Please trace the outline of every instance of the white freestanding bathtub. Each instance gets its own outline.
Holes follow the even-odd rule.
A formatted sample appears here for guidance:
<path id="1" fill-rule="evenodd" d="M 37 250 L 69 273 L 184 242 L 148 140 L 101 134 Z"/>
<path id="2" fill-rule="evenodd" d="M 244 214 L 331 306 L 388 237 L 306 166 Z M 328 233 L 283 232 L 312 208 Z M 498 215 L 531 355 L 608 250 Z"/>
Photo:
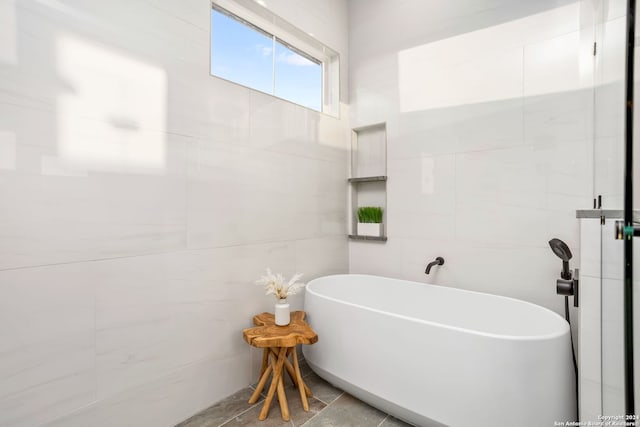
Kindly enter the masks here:
<path id="1" fill-rule="evenodd" d="M 545 427 L 575 419 L 576 410 L 574 378 L 568 325 L 564 319 L 548 309 L 516 299 L 420 283 L 366 275 L 336 275 L 315 279 L 307 284 L 304 304 L 308 323 L 318 332 L 319 342 L 311 346 L 303 346 L 306 359 L 313 370 L 330 382 L 366 402 L 416 426 L 482 427 L 511 426 Z"/>

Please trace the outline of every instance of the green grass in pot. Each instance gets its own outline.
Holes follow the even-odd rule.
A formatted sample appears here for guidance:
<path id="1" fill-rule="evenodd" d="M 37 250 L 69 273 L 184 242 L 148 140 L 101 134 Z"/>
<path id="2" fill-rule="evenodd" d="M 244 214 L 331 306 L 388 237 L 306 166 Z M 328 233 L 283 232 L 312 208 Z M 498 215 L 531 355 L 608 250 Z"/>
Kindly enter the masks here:
<path id="1" fill-rule="evenodd" d="M 374 207 L 369 206 L 365 207 L 360 207 L 357 212 L 358 216 L 358 222 L 363 223 L 382 223 L 383 211 L 381 207 Z"/>

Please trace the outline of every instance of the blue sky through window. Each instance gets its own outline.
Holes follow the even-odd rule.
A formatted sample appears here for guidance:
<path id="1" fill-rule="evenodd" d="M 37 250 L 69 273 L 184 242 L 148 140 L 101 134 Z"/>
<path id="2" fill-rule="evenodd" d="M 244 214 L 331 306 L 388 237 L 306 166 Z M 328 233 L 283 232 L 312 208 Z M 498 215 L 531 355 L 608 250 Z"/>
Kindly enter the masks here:
<path id="1" fill-rule="evenodd" d="M 322 65 L 310 60 L 295 52 L 276 40 L 274 53 L 273 37 L 241 22 L 214 9 L 211 13 L 211 74 L 282 98 L 318 111 L 322 111 Z"/>
<path id="2" fill-rule="evenodd" d="M 211 53 L 211 74 L 268 93 L 272 93 L 273 83 L 273 43 L 272 38 L 222 13 L 212 10 Z"/>
<path id="3" fill-rule="evenodd" d="M 322 66 L 289 49 L 281 43 L 276 42 L 275 62 L 275 95 L 293 102 L 313 109 L 318 111 L 322 111 Z"/>

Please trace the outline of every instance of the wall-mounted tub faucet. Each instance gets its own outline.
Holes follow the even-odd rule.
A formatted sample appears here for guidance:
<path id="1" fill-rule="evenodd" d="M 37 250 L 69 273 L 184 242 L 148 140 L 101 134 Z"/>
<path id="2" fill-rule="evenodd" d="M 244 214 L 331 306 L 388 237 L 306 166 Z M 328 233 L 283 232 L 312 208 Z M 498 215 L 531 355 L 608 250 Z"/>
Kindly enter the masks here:
<path id="1" fill-rule="evenodd" d="M 445 260 L 441 257 L 437 257 L 434 261 L 430 262 L 426 267 L 425 274 L 429 275 L 431 268 L 437 265 L 443 265 Z"/>

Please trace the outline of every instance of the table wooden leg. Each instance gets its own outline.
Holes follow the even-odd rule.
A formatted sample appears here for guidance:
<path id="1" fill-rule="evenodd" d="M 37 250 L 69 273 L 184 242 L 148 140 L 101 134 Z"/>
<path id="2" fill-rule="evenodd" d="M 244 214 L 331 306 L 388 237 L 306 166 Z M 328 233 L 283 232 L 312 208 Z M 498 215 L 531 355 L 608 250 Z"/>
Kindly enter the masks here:
<path id="1" fill-rule="evenodd" d="M 285 367 L 287 370 L 295 386 L 298 387 L 298 380 L 297 380 L 295 371 L 294 366 L 290 363 L 288 359 L 285 359 Z M 313 397 L 311 390 L 310 390 L 306 384 L 302 380 L 303 387 L 305 390 L 307 397 Z M 272 349 L 273 354 L 277 356 L 278 352 L 274 349 Z M 299 364 L 298 366 L 298 371 L 299 369 Z M 294 348 L 289 348 L 292 349 Z"/>
<path id="2" fill-rule="evenodd" d="M 269 365 L 262 374 L 262 375 L 253 393 L 248 402 L 250 404 L 254 404 L 258 399 L 269 377 L 273 370 L 273 366 Z"/>
<path id="3" fill-rule="evenodd" d="M 302 378 L 300 370 L 298 361 L 297 352 L 294 347 L 293 354 L 293 363 L 295 371 L 296 378 L 298 382 L 299 387 L 298 387 L 303 407 L 304 411 L 309 411 L 309 405 L 307 399 L 306 391 L 306 386 Z"/>
<path id="4" fill-rule="evenodd" d="M 297 387 L 297 380 L 296 382 L 295 374 L 290 362 L 289 361 L 289 356 L 294 348 L 290 347 L 287 351 L 285 362 L 285 367 L 290 378 L 294 386 Z"/>
<path id="5" fill-rule="evenodd" d="M 294 386 L 298 387 L 298 382 L 297 382 L 294 369 L 291 363 L 289 362 L 288 357 L 291 352 L 292 351 L 289 351 L 293 348 L 289 348 L 286 355 L 284 363 L 284 365 L 291 380 Z M 272 353 L 276 356 L 278 355 L 277 351 L 275 349 L 271 349 Z"/>
<path id="6" fill-rule="evenodd" d="M 284 387 L 284 372 L 280 376 L 277 387 L 277 392 L 282 418 L 285 421 L 289 421 L 290 417 L 289 409 Z"/>
<path id="7" fill-rule="evenodd" d="M 285 358 L 287 347 L 283 347 L 279 350 L 277 362 L 275 362 L 273 376 L 269 390 L 262 409 L 259 416 L 259 420 L 263 420 L 267 417 L 270 407 L 272 401 L 281 376 Z"/>
<path id="8" fill-rule="evenodd" d="M 263 348 L 263 354 L 261 367 L 260 374 L 261 375 L 263 374 L 269 365 L 269 356 L 270 352 L 269 348 L 265 348 L 264 350 Z"/>

